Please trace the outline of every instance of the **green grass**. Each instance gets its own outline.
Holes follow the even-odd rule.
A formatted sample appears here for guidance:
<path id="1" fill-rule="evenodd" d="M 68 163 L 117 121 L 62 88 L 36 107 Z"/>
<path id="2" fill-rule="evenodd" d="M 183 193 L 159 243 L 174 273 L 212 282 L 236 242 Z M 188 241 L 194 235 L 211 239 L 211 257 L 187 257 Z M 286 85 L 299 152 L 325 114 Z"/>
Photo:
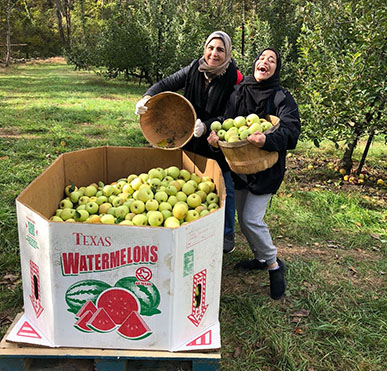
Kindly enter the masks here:
<path id="1" fill-rule="evenodd" d="M 375 182 L 367 181 L 363 186 L 347 184 L 328 164 L 337 163 L 343 152 L 326 141 L 318 149 L 308 142 L 301 142 L 288 159 L 288 172 L 278 194 L 274 196 L 266 216 L 273 238 L 287 266 L 288 288 L 284 299 L 275 302 L 268 297 L 269 285 L 267 272 L 241 273 L 232 268 L 237 261 L 251 257 L 251 253 L 237 225 L 237 250 L 232 254 L 224 256 L 220 314 L 222 345 L 222 370 L 383 370 L 387 353 L 386 338 L 387 298 L 385 287 L 386 257 L 386 188 L 376 186 Z M 92 73 L 75 71 L 69 65 L 57 64 L 21 65 L 0 71 L 0 188 L 0 282 L 0 336 L 7 330 L 7 322 L 1 320 L 8 316 L 12 318 L 23 309 L 15 201 L 21 191 L 62 153 L 102 145 L 148 146 L 140 131 L 138 118 L 134 113 L 135 104 L 145 90 L 145 86 L 121 81 L 108 81 Z M 370 150 L 365 169 L 376 177 L 386 179 L 386 146 L 383 138 L 377 137 Z M 354 160 L 359 161 L 364 145 L 364 141 L 355 152 Z M 20 279 L 12 283 L 3 278 L 7 274 L 16 275 Z M 313 164 L 313 169 L 307 169 L 307 164 Z"/>

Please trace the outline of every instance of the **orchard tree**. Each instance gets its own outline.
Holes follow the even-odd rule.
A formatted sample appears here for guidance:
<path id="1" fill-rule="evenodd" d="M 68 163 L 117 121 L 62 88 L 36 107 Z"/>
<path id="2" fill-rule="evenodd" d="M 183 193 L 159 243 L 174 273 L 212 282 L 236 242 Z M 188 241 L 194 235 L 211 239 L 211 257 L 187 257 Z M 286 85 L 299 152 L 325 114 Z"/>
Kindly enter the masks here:
<path id="1" fill-rule="evenodd" d="M 385 2 L 381 0 L 341 0 L 333 2 L 322 0 L 317 0 L 305 4 L 303 26 L 298 41 L 300 56 L 298 70 L 301 85 L 299 101 L 304 124 L 303 134 L 310 139 L 318 146 L 323 139 L 328 139 L 336 143 L 344 140 L 345 148 L 341 165 L 348 173 L 353 167 L 353 152 L 361 137 L 366 136 L 372 139 L 375 133 L 386 134 L 386 109 L 385 105 L 386 89 L 386 29 L 387 23 Z M 360 172 L 366 153 L 357 171 Z"/>

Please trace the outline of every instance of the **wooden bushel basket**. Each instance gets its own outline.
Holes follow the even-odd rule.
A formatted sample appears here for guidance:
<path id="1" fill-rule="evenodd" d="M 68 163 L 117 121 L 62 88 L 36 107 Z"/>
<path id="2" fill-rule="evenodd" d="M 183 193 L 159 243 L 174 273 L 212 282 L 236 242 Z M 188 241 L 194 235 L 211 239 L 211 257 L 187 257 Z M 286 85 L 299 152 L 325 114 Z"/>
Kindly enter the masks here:
<path id="1" fill-rule="evenodd" d="M 146 104 L 148 109 L 144 114 L 140 116 L 140 125 L 144 136 L 152 146 L 162 149 L 171 150 L 181 148 L 192 138 L 196 117 L 196 113 L 191 103 L 183 96 L 177 93 L 168 91 L 157 94 L 150 98 Z"/>
<path id="2" fill-rule="evenodd" d="M 278 152 L 270 152 L 261 149 L 255 146 L 246 140 L 243 140 L 235 142 L 229 143 L 225 141 L 218 141 L 219 145 L 232 171 L 241 174 L 252 174 L 263 171 L 273 166 L 278 160 Z M 273 124 L 273 127 L 264 132 L 266 134 L 273 132 L 279 128 L 279 118 L 272 115 L 267 115 L 265 118 Z"/>

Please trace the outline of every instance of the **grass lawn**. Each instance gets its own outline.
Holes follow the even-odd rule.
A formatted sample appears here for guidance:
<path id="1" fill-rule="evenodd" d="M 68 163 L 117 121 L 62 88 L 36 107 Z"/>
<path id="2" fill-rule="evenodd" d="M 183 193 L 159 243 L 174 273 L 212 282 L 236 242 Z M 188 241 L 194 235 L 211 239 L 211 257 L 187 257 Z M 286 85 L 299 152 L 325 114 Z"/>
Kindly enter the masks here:
<path id="1" fill-rule="evenodd" d="M 387 301 L 385 276 L 387 271 L 386 248 L 387 237 L 386 186 L 377 186 L 376 179 L 387 179 L 387 147 L 383 138 L 378 137 L 371 147 L 365 168 L 366 178 L 363 184 L 345 181 L 336 168 L 343 151 L 325 142 L 317 149 L 311 143 L 300 141 L 298 147 L 288 157 L 288 169 L 285 180 L 267 212 L 266 221 L 269 226 L 280 256 L 287 264 L 288 289 L 283 299 L 275 302 L 269 298 L 268 272 L 241 273 L 232 269 L 237 261 L 251 257 L 249 248 L 237 225 L 237 248 L 234 253 L 224 256 L 220 309 L 222 370 L 384 370 L 387 357 Z M 76 71 L 59 60 L 0 69 L 0 218 L 0 336 L 4 335 L 16 314 L 22 311 L 23 304 L 19 257 L 15 199 L 21 191 L 62 153 L 100 145 L 148 146 L 141 132 L 138 118 L 134 113 L 135 104 L 144 92 L 146 87 L 122 81 L 109 81 L 93 73 Z M 354 160 L 359 162 L 364 144 L 355 151 Z"/>

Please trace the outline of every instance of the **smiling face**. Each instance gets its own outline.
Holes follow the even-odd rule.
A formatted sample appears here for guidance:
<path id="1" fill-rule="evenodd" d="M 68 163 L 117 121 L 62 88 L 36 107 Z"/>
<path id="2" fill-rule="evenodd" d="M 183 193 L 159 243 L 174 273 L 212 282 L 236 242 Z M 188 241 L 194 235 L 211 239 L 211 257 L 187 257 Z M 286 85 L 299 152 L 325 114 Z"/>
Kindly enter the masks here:
<path id="1" fill-rule="evenodd" d="M 266 80 L 273 76 L 276 70 L 277 64 L 277 56 L 275 52 L 271 50 L 265 50 L 260 56 L 255 65 L 254 78 L 259 82 L 263 80 Z"/>
<path id="2" fill-rule="evenodd" d="M 204 54 L 204 58 L 208 65 L 212 67 L 216 67 L 220 65 L 225 61 L 226 57 L 225 48 L 224 44 L 222 40 L 218 38 L 213 38 L 208 44 L 205 48 Z"/>

